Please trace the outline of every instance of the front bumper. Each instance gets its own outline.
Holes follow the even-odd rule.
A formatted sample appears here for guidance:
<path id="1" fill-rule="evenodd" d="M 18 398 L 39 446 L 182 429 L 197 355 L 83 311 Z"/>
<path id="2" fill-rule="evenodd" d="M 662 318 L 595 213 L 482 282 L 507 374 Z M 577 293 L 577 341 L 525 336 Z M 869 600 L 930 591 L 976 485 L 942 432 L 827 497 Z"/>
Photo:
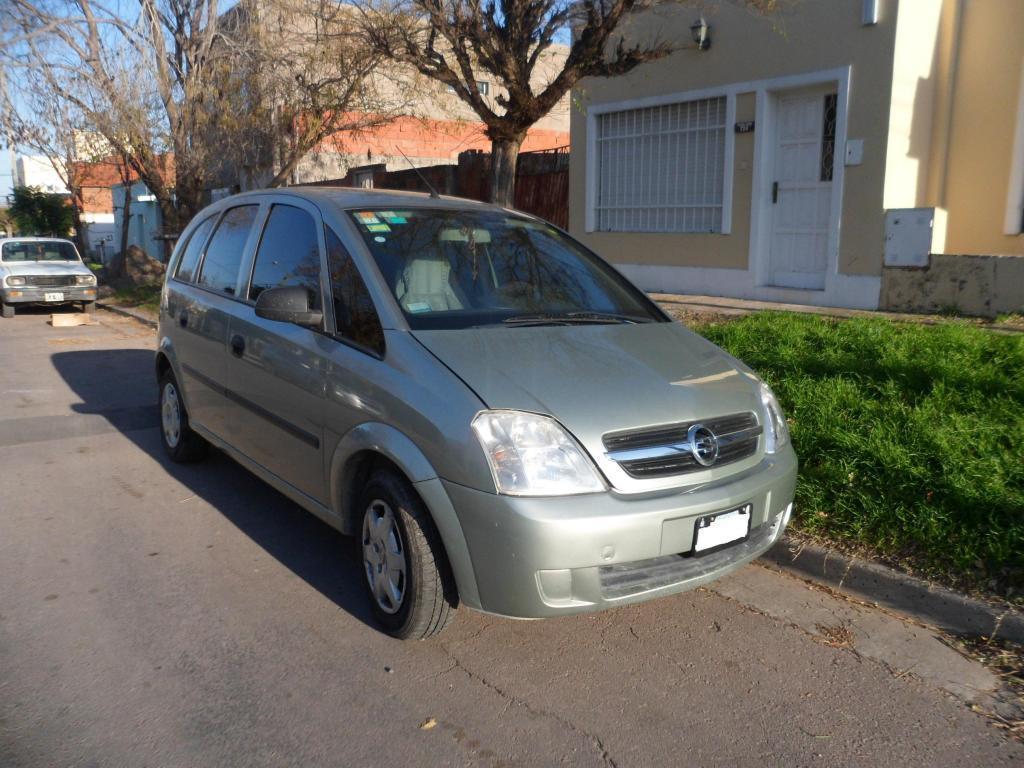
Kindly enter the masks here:
<path id="1" fill-rule="evenodd" d="M 765 457 L 757 466 L 720 484 L 703 486 L 665 495 L 624 495 L 613 492 L 573 497 L 533 498 L 495 495 L 448 482 L 443 483 L 456 512 L 467 544 L 482 610 L 515 618 L 539 618 L 597 610 L 659 597 L 697 587 L 757 558 L 777 541 L 789 519 L 795 490 L 797 459 L 789 445 L 779 454 Z M 749 504 L 753 505 L 749 538 L 713 553 L 691 556 L 695 518 Z"/>
<path id="2" fill-rule="evenodd" d="M 5 304 L 44 303 L 58 304 L 81 301 L 95 301 L 97 297 L 97 286 L 68 286 L 47 288 L 32 286 L 19 286 L 0 289 L 0 297 Z M 45 296 L 48 294 L 61 293 L 63 297 L 60 301 L 47 301 Z"/>

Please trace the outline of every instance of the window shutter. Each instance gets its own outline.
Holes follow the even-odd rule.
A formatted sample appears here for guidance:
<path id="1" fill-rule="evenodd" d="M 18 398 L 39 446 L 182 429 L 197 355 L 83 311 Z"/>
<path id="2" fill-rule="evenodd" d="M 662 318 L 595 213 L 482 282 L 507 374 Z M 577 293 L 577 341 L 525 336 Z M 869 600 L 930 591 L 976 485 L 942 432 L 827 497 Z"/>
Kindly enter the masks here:
<path id="1" fill-rule="evenodd" d="M 684 233 L 721 232 L 725 164 L 726 116 L 726 97 L 717 97 L 661 106 L 602 114 L 597 119 L 597 185 L 596 224 L 599 231 L 634 232 L 673 232 Z"/>

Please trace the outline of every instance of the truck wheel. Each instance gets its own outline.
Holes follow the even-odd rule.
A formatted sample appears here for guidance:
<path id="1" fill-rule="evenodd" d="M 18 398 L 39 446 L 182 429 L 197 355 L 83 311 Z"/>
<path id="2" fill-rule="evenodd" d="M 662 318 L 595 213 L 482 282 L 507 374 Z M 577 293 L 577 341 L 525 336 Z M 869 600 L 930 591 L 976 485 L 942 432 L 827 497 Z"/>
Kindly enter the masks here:
<path id="1" fill-rule="evenodd" d="M 82 310 L 84 313 L 91 314 L 95 312 L 96 306 L 96 301 L 87 301 L 82 303 Z"/>
<path id="2" fill-rule="evenodd" d="M 0 306 L 0 312 L 3 318 L 11 318 L 15 316 L 15 308 L 13 305 L 2 303 Z"/>
<path id="3" fill-rule="evenodd" d="M 423 639 L 439 633 L 453 620 L 458 604 L 457 592 L 440 537 L 427 509 L 407 480 L 395 471 L 375 471 L 360 495 L 360 509 L 364 510 L 361 540 L 365 580 L 374 616 L 390 635 L 400 639 Z"/>
<path id="4" fill-rule="evenodd" d="M 161 378 L 160 385 L 161 436 L 164 447 L 170 459 L 177 463 L 189 463 L 201 460 L 207 453 L 208 443 L 190 428 L 188 416 L 181 398 L 179 386 L 172 372 L 168 369 Z"/>

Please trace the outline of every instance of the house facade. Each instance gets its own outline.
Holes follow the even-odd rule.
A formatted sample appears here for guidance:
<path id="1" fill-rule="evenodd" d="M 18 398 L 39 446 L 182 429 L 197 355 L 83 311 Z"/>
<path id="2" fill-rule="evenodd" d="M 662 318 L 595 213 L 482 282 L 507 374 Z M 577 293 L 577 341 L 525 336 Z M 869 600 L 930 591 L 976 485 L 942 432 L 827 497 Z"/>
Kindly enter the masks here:
<path id="1" fill-rule="evenodd" d="M 1020 310 L 1024 305 L 1024 2 L 1005 0 L 799 0 L 761 17 L 736 4 L 722 3 L 703 9 L 708 48 L 691 47 L 618 78 L 585 80 L 571 119 L 570 230 L 648 290 L 729 296 L 829 306 L 923 310 L 952 308 L 979 315 Z M 626 22 L 626 41 L 699 37 L 699 11 L 667 3 L 636 15 Z"/>

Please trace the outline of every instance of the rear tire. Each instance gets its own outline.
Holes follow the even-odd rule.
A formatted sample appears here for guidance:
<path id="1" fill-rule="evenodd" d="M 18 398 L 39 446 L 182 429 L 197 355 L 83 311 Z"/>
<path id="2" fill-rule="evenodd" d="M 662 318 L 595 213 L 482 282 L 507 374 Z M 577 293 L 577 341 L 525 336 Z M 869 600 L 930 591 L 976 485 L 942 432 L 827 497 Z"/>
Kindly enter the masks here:
<path id="1" fill-rule="evenodd" d="M 191 429 L 187 412 L 181 397 L 180 388 L 172 371 L 167 370 L 160 379 L 161 439 L 167 454 L 171 460 L 177 463 L 192 463 L 204 458 L 208 450 L 208 443 Z"/>
<path id="2" fill-rule="evenodd" d="M 400 639 L 424 639 L 442 632 L 454 618 L 458 604 L 457 591 L 440 537 L 427 509 L 408 481 L 396 472 L 384 470 L 373 473 L 360 496 L 360 508 L 363 512 L 361 547 L 363 558 L 364 579 L 374 616 L 389 634 Z"/>
<path id="3" fill-rule="evenodd" d="M 15 308 L 13 305 L 2 303 L 0 306 L 0 314 L 4 318 L 13 318 L 15 315 Z"/>

